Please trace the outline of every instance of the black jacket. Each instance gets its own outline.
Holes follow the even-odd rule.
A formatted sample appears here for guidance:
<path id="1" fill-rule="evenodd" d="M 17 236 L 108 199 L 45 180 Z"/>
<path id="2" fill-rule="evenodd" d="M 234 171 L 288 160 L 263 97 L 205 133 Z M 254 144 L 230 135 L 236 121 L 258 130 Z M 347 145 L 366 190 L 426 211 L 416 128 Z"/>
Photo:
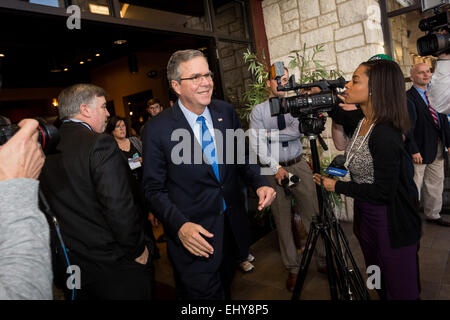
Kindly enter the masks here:
<path id="1" fill-rule="evenodd" d="M 163 224 L 167 239 L 168 253 L 178 272 L 186 274 L 217 271 L 222 260 L 223 253 L 224 215 L 229 218 L 232 232 L 239 243 L 242 234 L 248 234 L 249 230 L 244 228 L 241 222 L 241 215 L 246 215 L 240 192 L 239 177 L 255 189 L 269 184 L 266 178 L 260 175 L 259 165 L 236 162 L 237 149 L 231 150 L 225 139 L 227 129 L 237 130 L 241 127 L 240 121 L 232 105 L 222 101 L 214 100 L 208 106 L 212 117 L 214 128 L 223 135 L 223 145 L 216 133 L 217 156 L 219 160 L 220 183 L 216 178 L 211 165 L 196 161 L 193 154 L 199 151 L 201 161 L 202 149 L 178 104 L 163 111 L 146 126 L 143 133 L 144 185 L 144 192 L 151 204 L 155 214 Z M 185 222 L 191 222 L 202 225 L 205 229 L 214 234 L 212 239 L 206 238 L 214 248 L 214 254 L 207 259 L 190 254 L 181 243 L 178 236 L 178 231 Z M 222 198 L 226 200 L 227 211 L 222 214 Z M 227 157 L 234 153 L 233 159 L 228 159 L 231 163 L 225 164 Z M 182 156 L 183 162 L 177 164 L 177 156 Z M 223 154 L 223 164 L 220 161 Z M 186 148 L 182 148 L 183 143 Z"/>
<path id="2" fill-rule="evenodd" d="M 413 87 L 406 92 L 408 111 L 410 115 L 411 123 L 413 128 L 408 134 L 409 141 L 406 145 L 408 152 L 412 155 L 420 152 L 424 164 L 430 164 L 435 160 L 437 152 L 438 142 L 439 138 L 442 142 L 442 147 L 450 147 L 450 127 L 448 121 L 447 116 L 439 113 L 440 123 L 440 129 L 437 128 L 431 115 L 428 107 L 416 89 Z"/>
<path id="3" fill-rule="evenodd" d="M 421 219 L 408 190 L 413 181 L 405 167 L 406 163 L 404 154 L 405 152 L 404 144 L 401 133 L 390 124 L 378 124 L 374 128 L 372 133 L 369 138 L 369 149 L 373 159 L 374 173 L 374 184 L 360 184 L 353 182 L 349 182 L 337 181 L 335 188 L 335 192 L 349 196 L 358 200 L 380 205 L 387 205 L 388 230 L 390 239 L 391 247 L 396 248 L 411 245 L 419 241 L 421 234 Z"/>
<path id="4" fill-rule="evenodd" d="M 42 189 L 54 214 L 58 219 L 65 244 L 68 249 L 70 262 L 79 265 L 82 271 L 82 284 L 95 280 L 106 270 L 113 267 L 119 263 L 133 263 L 134 259 L 140 256 L 144 250 L 144 235 L 140 211 L 134 202 L 130 187 L 131 183 L 126 163 L 113 137 L 108 135 L 95 133 L 82 124 L 74 122 L 66 122 L 60 128 L 60 141 L 58 145 L 56 154 L 47 156 L 40 178 Z"/>

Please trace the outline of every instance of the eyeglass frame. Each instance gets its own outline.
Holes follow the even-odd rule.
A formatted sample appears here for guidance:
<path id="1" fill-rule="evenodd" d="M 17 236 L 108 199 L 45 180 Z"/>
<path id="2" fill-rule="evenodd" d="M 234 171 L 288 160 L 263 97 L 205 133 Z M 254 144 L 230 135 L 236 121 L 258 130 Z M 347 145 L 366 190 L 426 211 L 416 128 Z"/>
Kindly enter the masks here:
<path id="1" fill-rule="evenodd" d="M 158 103 L 154 103 L 156 104 L 148 105 L 147 104 L 147 108 L 152 110 L 156 110 L 162 108 L 162 106 Z"/>
<path id="2" fill-rule="evenodd" d="M 211 72 L 209 72 L 205 74 L 197 74 L 191 77 L 185 78 L 180 78 L 179 77 L 178 82 L 180 82 L 183 80 L 193 80 L 194 83 L 197 78 L 201 83 L 201 79 L 204 78 L 208 81 L 212 81 L 214 76 L 214 73 L 210 71 Z"/>

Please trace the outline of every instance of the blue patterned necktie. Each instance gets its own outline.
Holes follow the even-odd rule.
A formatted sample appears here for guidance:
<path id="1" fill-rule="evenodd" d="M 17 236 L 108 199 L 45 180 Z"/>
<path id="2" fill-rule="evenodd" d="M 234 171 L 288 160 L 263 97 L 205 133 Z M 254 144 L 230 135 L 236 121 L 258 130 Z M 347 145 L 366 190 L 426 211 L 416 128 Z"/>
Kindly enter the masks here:
<path id="1" fill-rule="evenodd" d="M 206 125 L 205 119 L 202 115 L 197 118 L 197 122 L 201 125 L 201 139 L 202 149 L 209 163 L 212 167 L 215 175 L 218 181 L 220 182 L 219 170 L 216 152 L 213 139 Z M 226 208 L 225 200 L 223 199 L 223 212 Z"/>

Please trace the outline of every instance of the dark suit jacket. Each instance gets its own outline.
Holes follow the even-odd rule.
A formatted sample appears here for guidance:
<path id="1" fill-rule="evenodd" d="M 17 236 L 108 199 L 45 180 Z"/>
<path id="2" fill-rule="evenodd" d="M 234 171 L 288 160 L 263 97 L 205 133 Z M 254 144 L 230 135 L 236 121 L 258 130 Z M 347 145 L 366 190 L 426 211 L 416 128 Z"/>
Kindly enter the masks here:
<path id="1" fill-rule="evenodd" d="M 133 263 L 133 260 L 141 255 L 144 249 L 144 236 L 140 212 L 133 199 L 127 165 L 113 137 L 108 135 L 95 133 L 80 123 L 68 122 L 62 125 L 60 129 L 60 141 L 58 145 L 56 154 L 47 156 L 40 178 L 42 189 L 54 214 L 58 219 L 65 244 L 69 251 L 70 263 L 79 265 L 82 271 L 81 278 L 82 284 L 96 280 L 107 270 L 120 263 Z"/>
<path id="2" fill-rule="evenodd" d="M 423 159 L 423 164 L 430 164 L 435 160 L 437 152 L 438 138 L 442 141 L 442 146 L 450 147 L 450 127 L 446 115 L 440 114 L 439 112 L 440 124 L 440 129 L 437 128 L 426 104 L 416 89 L 413 87 L 407 91 L 407 104 L 413 129 L 408 134 L 407 150 L 411 154 L 420 153 Z"/>
<path id="3" fill-rule="evenodd" d="M 189 124 L 177 103 L 172 107 L 163 111 L 145 127 L 143 136 L 144 182 L 144 191 L 150 202 L 156 216 L 162 221 L 167 237 L 168 253 L 177 271 L 184 274 L 217 271 L 220 265 L 222 256 L 224 221 L 224 215 L 228 215 L 233 233 L 250 232 L 240 228 L 239 215 L 246 214 L 240 194 L 239 177 L 255 189 L 264 186 L 269 186 L 267 179 L 260 175 L 260 168 L 256 165 L 229 163 L 231 164 L 220 164 L 220 154 L 223 149 L 223 159 L 232 154 L 231 146 L 224 145 L 222 150 L 220 142 L 216 136 L 217 151 L 219 162 L 220 182 L 216 179 L 211 165 L 204 163 L 194 164 L 194 148 L 201 153 L 201 148 Z M 212 240 L 207 239 L 215 249 L 214 254 L 208 259 L 197 257 L 189 253 L 181 243 L 178 237 L 178 231 L 185 222 L 191 222 L 202 225 L 205 229 L 214 234 Z M 240 121 L 233 107 L 229 104 L 222 101 L 213 100 L 209 107 L 215 129 L 220 131 L 225 139 L 225 130 L 241 128 Z M 183 141 L 192 147 L 181 150 L 180 138 L 177 133 L 183 134 L 187 134 Z M 175 163 L 174 155 L 184 155 L 186 160 L 179 164 Z M 227 207 L 226 213 L 222 213 L 222 199 L 224 197 Z"/>

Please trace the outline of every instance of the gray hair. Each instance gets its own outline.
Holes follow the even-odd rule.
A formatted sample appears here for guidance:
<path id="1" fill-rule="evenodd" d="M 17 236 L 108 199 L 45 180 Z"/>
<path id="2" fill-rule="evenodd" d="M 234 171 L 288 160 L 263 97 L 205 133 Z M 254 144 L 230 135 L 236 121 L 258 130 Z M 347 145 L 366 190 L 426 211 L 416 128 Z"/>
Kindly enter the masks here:
<path id="1" fill-rule="evenodd" d="M 92 107 L 92 102 L 95 97 L 106 97 L 106 93 L 104 89 L 92 84 L 76 84 L 64 89 L 58 96 L 59 110 L 59 115 L 60 119 L 64 119 L 75 116 L 80 113 L 80 104 L 86 104 Z"/>
<path id="2" fill-rule="evenodd" d="M 185 62 L 197 57 L 202 57 L 206 59 L 205 55 L 199 50 L 187 49 L 189 50 L 180 50 L 173 53 L 168 62 L 167 69 L 167 77 L 171 88 L 171 80 L 180 81 L 181 76 L 180 72 L 179 67 L 181 63 Z"/>

